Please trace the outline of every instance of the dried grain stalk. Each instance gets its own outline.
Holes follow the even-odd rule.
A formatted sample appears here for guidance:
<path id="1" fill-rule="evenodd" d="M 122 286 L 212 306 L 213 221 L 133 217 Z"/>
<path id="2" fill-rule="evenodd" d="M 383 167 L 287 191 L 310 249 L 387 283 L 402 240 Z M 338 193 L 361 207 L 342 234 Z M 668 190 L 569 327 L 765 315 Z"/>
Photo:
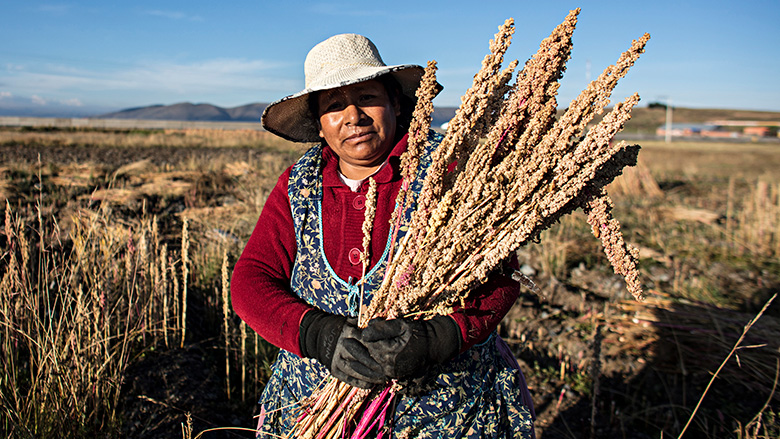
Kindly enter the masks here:
<path id="1" fill-rule="evenodd" d="M 510 19 L 500 29 L 483 64 L 439 148 L 435 153 L 407 234 L 389 265 L 385 281 L 369 308 L 367 318 L 379 316 L 393 317 L 423 313 L 449 313 L 470 289 L 485 281 L 488 275 L 518 248 L 539 237 L 541 232 L 578 207 L 588 208 L 595 198 L 609 204 L 605 193 L 594 198 L 587 194 L 597 194 L 627 166 L 635 164 L 638 147 L 624 144 L 611 145 L 611 140 L 623 127 L 639 98 L 636 94 L 618 104 L 598 125 L 585 132 L 593 117 L 603 111 L 618 80 L 624 76 L 643 51 L 649 35 L 641 37 L 578 96 L 560 119 L 556 120 L 558 81 L 562 76 L 571 52 L 571 39 L 579 10 L 573 10 L 542 44 L 537 54 L 528 61 L 512 87 L 507 88 L 506 71 L 498 73 L 513 30 Z M 623 242 L 618 223 L 605 220 L 613 235 L 621 237 L 602 241 L 616 271 L 626 277 L 629 291 L 638 299 L 643 296 L 636 275 L 636 257 Z M 446 169 L 453 161 L 457 161 L 454 171 L 447 173 Z M 483 143 L 477 135 L 487 135 Z"/>

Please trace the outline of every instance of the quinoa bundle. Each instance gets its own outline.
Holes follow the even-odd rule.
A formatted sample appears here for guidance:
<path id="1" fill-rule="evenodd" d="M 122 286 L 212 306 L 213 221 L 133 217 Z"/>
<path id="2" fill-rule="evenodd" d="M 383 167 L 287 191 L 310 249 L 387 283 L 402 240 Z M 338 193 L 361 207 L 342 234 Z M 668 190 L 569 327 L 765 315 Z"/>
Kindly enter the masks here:
<path id="1" fill-rule="evenodd" d="M 593 127 L 586 129 L 595 116 L 602 113 L 618 80 L 624 76 L 643 51 L 650 35 L 644 34 L 573 101 L 561 118 L 556 120 L 558 80 L 562 78 L 572 47 L 572 36 L 580 9 L 573 10 L 546 40 L 509 85 L 518 63 L 515 60 L 502 70 L 503 57 L 510 44 L 515 25 L 510 18 L 499 29 L 481 66 L 438 148 L 433 153 L 414 212 L 406 224 L 403 213 L 416 202 L 409 190 L 428 138 L 436 84 L 436 62 L 429 62 L 417 93 L 417 104 L 409 131 L 409 147 L 401 158 L 402 185 L 391 222 L 394 233 L 403 228 L 409 228 L 402 241 L 394 240 L 383 283 L 367 307 L 361 302 L 358 324 L 364 327 L 370 319 L 448 314 L 517 249 L 537 238 L 564 215 L 582 207 L 616 272 L 625 278 L 628 291 L 639 301 L 643 298 L 637 270 L 638 251 L 624 242 L 618 222 L 611 215 L 612 203 L 604 188 L 628 166 L 635 165 L 640 146 L 610 142 L 630 117 L 630 111 L 639 99 L 637 93 L 618 104 Z M 312 395 L 304 415 L 288 437 L 340 437 L 353 425 L 349 438 L 363 438 L 371 429 L 368 419 L 382 419 L 394 393 L 393 386 L 365 392 L 331 380 Z M 373 214 L 368 215 L 362 229 L 369 235 Z M 364 412 L 359 423 L 351 419 L 360 410 Z M 534 284 L 516 272 L 523 284 Z M 366 205 L 376 203 L 371 192 Z M 329 399 L 332 409 L 323 408 Z"/>
<path id="2" fill-rule="evenodd" d="M 472 288 L 484 282 L 489 274 L 518 248 L 534 240 L 562 216 L 582 206 L 616 273 L 625 276 L 628 291 L 639 301 L 643 295 L 637 276 L 637 252 L 624 242 L 618 223 L 611 215 L 612 204 L 604 189 L 626 166 L 635 165 L 639 147 L 621 142 L 614 145 L 610 141 L 630 117 L 630 111 L 640 98 L 636 94 L 619 103 L 597 124 L 586 131 L 587 124 L 606 107 L 613 89 L 643 51 L 649 35 L 640 38 L 577 97 L 560 119 L 556 120 L 558 80 L 562 77 L 572 46 L 571 39 L 579 10 L 573 10 L 542 44 L 536 55 L 528 61 L 512 86 L 507 86 L 517 63 L 502 71 L 501 63 L 514 29 L 512 19 L 500 27 L 480 70 L 434 155 L 406 235 L 392 259 L 382 286 L 361 318 L 361 324 L 375 317 L 400 317 L 419 314 L 449 314 Z M 418 109 L 410 133 L 409 157 L 401 157 L 404 172 L 414 168 L 430 123 L 429 105 L 435 80 L 435 64 L 429 63 L 418 94 Z M 398 206 L 405 206 L 406 193 L 400 193 Z M 453 163 L 454 170 L 447 173 L 447 166 Z"/>

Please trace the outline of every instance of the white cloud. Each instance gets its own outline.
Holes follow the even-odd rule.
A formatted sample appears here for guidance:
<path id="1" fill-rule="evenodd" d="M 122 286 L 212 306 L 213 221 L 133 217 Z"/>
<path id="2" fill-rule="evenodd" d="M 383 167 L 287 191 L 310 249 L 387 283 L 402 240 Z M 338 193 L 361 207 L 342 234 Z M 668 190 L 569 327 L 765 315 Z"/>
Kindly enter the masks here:
<path id="1" fill-rule="evenodd" d="M 298 90 L 303 80 L 287 71 L 289 64 L 240 58 L 220 58 L 187 63 L 165 61 L 141 63 L 111 70 L 90 70 L 70 65 L 27 66 L 23 71 L 0 71 L 0 81 L 5 89 L 17 95 L 36 96 L 37 103 L 41 104 L 46 101 L 69 105 L 81 105 L 87 102 L 108 105 L 127 104 L 131 105 L 179 100 L 236 105 L 266 100 L 271 100 Z"/>
<path id="2" fill-rule="evenodd" d="M 83 103 L 77 98 L 71 98 L 73 99 L 69 99 L 60 101 L 60 103 L 66 106 L 77 107 L 82 107 Z"/>
<path id="3" fill-rule="evenodd" d="M 203 91 L 225 89 L 241 89 L 248 90 L 255 89 L 266 81 L 267 71 L 273 69 L 276 65 L 260 60 L 230 59 L 215 59 L 186 64 L 169 62 L 150 63 L 114 73 L 111 78 L 102 78 L 106 85 L 119 88 L 141 88 L 163 90 L 172 90 L 185 95 L 194 95 Z"/>
<path id="4" fill-rule="evenodd" d="M 177 11 L 151 10 L 148 10 L 144 12 L 149 15 L 171 19 L 176 20 L 184 20 L 196 22 L 205 21 L 201 16 L 187 14 L 183 12 Z"/>
<path id="5" fill-rule="evenodd" d="M 361 8 L 363 7 L 357 8 L 353 5 L 348 5 L 340 3 L 318 3 L 311 6 L 310 10 L 315 13 L 318 14 L 333 16 L 349 16 L 356 17 L 379 16 L 385 16 L 389 14 L 384 10 Z"/>
<path id="6" fill-rule="evenodd" d="M 47 104 L 47 101 L 39 96 L 37 95 L 33 95 L 32 94 L 31 99 L 33 103 L 34 104 L 43 106 Z"/>
<path id="7" fill-rule="evenodd" d="M 39 6 L 35 9 L 40 12 L 55 14 L 63 14 L 68 12 L 72 7 L 72 5 L 64 4 L 44 4 Z"/>
<path id="8" fill-rule="evenodd" d="M 0 91 L 0 100 L 8 98 L 12 98 L 13 96 L 11 92 L 4 91 Z"/>

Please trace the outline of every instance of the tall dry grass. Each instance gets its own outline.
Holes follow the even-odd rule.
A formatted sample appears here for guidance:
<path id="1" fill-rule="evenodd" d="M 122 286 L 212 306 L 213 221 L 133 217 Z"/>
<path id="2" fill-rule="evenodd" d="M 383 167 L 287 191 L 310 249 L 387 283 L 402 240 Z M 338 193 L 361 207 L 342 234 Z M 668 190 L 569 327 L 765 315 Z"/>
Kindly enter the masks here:
<path id="1" fill-rule="evenodd" d="M 760 145 L 677 145 L 674 150 L 650 145 L 638 168 L 616 179 L 609 189 L 616 201 L 616 209 L 631 240 L 639 245 L 642 272 L 653 300 L 640 306 L 628 300 L 604 276 L 587 277 L 603 271 L 604 261 L 584 255 L 597 253 L 587 243 L 587 231 L 568 218 L 543 234 L 541 242 L 527 249 L 520 259 L 538 270 L 537 279 L 555 277 L 541 293 L 566 312 L 576 304 L 587 306 L 588 302 L 565 299 L 567 289 L 606 299 L 605 311 L 585 311 L 579 322 L 586 322 L 585 315 L 598 322 L 602 315 L 609 331 L 604 347 L 610 360 L 605 368 L 613 373 L 617 367 L 628 377 L 644 369 L 663 391 L 658 394 L 625 394 L 625 400 L 631 407 L 599 406 L 603 414 L 622 423 L 646 424 L 647 431 L 664 431 L 663 437 L 676 437 L 693 410 L 704 384 L 702 374 L 709 378 L 722 360 L 725 365 L 715 383 L 717 390 L 703 399 L 706 409 L 694 415 L 685 437 L 773 438 L 780 434 L 780 397 L 777 392 L 777 310 L 776 303 L 748 335 L 754 348 L 740 347 L 736 359 L 729 354 L 744 318 L 755 314 L 780 285 L 780 261 L 776 243 L 780 232 L 778 195 L 780 151 Z M 572 389 L 579 383 L 580 365 L 573 369 L 565 351 L 561 355 L 559 343 L 568 343 L 564 332 L 555 340 L 544 340 L 530 332 L 514 335 L 527 341 L 526 348 L 559 359 L 560 366 L 570 371 L 566 383 Z M 615 344 L 626 343 L 628 351 L 640 353 L 641 364 L 616 366 L 615 359 L 624 357 Z M 742 401 L 743 389 L 749 389 L 751 403 L 767 401 L 762 408 L 733 407 L 733 401 Z M 627 388 L 647 390 L 653 386 L 634 383 Z M 550 317 L 535 324 L 543 328 Z"/>
<path id="2" fill-rule="evenodd" d="M 158 242 L 153 218 L 144 218 L 135 227 L 115 221 L 109 210 L 83 210 L 72 220 L 75 227 L 68 237 L 63 234 L 54 218 L 42 218 L 40 206 L 36 210 L 37 218 L 32 222 L 16 213 L 7 204 L 5 214 L 3 255 L 5 270 L 0 288 L 2 299 L 2 369 L 5 378 L 2 382 L 3 430 L 13 437 L 80 437 L 95 431 L 114 431 L 119 428 L 119 398 L 125 370 L 140 346 L 154 344 L 179 330 L 173 325 L 168 325 L 170 310 L 163 306 L 163 297 L 171 299 L 171 284 L 162 282 L 172 276 L 177 263 Z"/>
<path id="3" fill-rule="evenodd" d="M 209 330 L 208 316 L 219 316 L 225 348 L 222 371 L 226 394 L 259 395 L 275 352 L 260 337 L 249 335 L 232 312 L 226 297 L 229 259 L 235 260 L 242 246 L 236 235 L 248 234 L 268 191 L 286 165 L 288 153 L 263 155 L 256 164 L 212 161 L 180 163 L 194 172 L 172 171 L 145 164 L 141 173 L 105 172 L 106 178 L 91 179 L 85 188 L 94 194 L 120 184 L 140 202 L 126 206 L 121 198 L 96 201 L 93 196 L 73 198 L 65 205 L 54 200 L 73 189 L 65 175 L 40 162 L 13 169 L 3 176 L 14 203 L 4 202 L 4 224 L 0 232 L 0 365 L 2 369 L 0 435 L 23 438 L 84 437 L 118 437 L 123 435 L 123 407 L 129 366 L 152 350 L 175 349 L 190 343 L 202 343 L 203 332 Z M 230 206 L 209 206 L 194 199 L 183 204 L 191 206 L 177 216 L 160 216 L 154 200 L 172 196 L 149 193 L 148 179 L 175 172 L 176 180 L 192 178 L 194 185 L 203 173 L 220 174 L 239 187 Z M 138 139 L 126 132 L 14 133 L 51 146 L 84 142 L 138 146 Z M 161 140 L 203 136 L 211 146 L 242 145 L 264 138 L 253 133 L 189 133 L 165 132 Z M 29 184 L 20 185 L 10 177 L 31 179 Z M 150 144 L 159 141 L 148 135 Z M 31 191 L 19 193 L 20 187 Z"/>
<path id="4" fill-rule="evenodd" d="M 750 186 L 748 196 L 740 197 L 735 196 L 735 178 L 730 178 L 729 183 L 728 199 L 727 203 L 729 207 L 726 214 L 726 236 L 730 237 L 732 250 L 738 255 L 757 254 L 768 256 L 780 257 L 780 182 L 770 182 L 760 179 Z"/>

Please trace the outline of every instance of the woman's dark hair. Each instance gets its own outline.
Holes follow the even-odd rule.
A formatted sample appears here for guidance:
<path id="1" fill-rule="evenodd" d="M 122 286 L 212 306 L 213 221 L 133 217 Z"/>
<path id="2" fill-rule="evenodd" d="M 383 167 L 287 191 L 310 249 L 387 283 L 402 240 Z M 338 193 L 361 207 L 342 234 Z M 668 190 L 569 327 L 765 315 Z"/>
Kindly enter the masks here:
<path id="1" fill-rule="evenodd" d="M 391 100 L 398 99 L 400 104 L 400 114 L 397 119 L 397 125 L 399 129 L 396 130 L 396 137 L 402 137 L 408 130 L 412 118 L 415 105 L 415 101 L 404 94 L 401 85 L 392 74 L 388 73 L 374 78 L 382 84 Z M 318 126 L 318 116 L 319 112 L 318 103 L 318 92 L 313 92 L 308 95 L 308 105 L 311 116 Z"/>

